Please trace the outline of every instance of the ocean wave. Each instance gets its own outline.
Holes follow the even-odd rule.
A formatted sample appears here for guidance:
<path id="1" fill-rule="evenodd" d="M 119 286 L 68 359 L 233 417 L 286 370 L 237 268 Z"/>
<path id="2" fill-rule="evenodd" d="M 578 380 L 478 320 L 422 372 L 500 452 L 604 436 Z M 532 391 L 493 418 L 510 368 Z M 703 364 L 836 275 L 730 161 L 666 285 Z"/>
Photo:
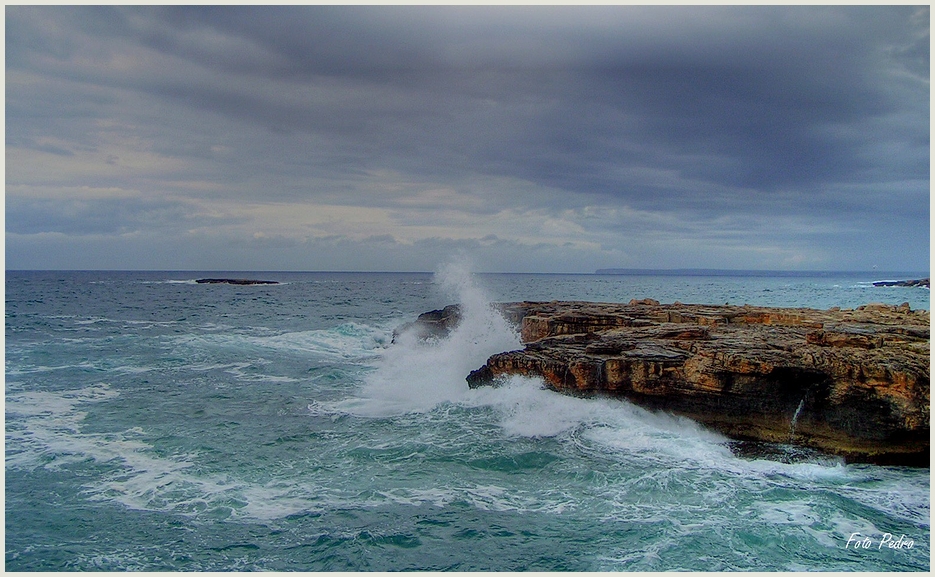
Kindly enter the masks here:
<path id="1" fill-rule="evenodd" d="M 6 377 L 18 376 L 41 373 L 45 373 L 78 368 L 83 369 L 95 369 L 98 367 L 89 361 L 84 361 L 79 363 L 74 364 L 56 365 L 52 366 L 44 365 L 29 365 L 7 366 L 6 373 Z"/>
<path id="2" fill-rule="evenodd" d="M 8 393 L 5 400 L 5 408 L 7 427 L 6 466 L 13 469 L 33 469 L 38 468 L 57 469 L 67 464 L 83 461 L 90 455 L 97 461 L 106 462 L 116 458 L 119 451 L 111 450 L 97 444 L 94 436 L 81 435 L 80 430 L 86 414 L 78 408 L 84 404 L 104 402 L 119 395 L 104 382 L 81 389 L 61 392 L 39 391 L 24 391 Z"/>
<path id="3" fill-rule="evenodd" d="M 465 375 L 485 362 L 491 354 L 520 347 L 520 342 L 515 330 L 490 304 L 491 300 L 483 289 L 476 285 L 470 273 L 462 267 L 450 266 L 438 274 L 438 279 L 444 289 L 456 294 L 461 307 L 461 321 L 444 339 L 421 341 L 414 335 L 407 333 L 400 334 L 394 344 L 386 348 L 374 364 L 375 370 L 366 377 L 364 384 L 357 396 L 334 405 L 336 409 L 359 415 L 380 416 L 428 411 L 443 403 L 461 401 L 467 393 Z"/>
<path id="4" fill-rule="evenodd" d="M 904 470 L 897 473 L 887 468 L 860 466 L 855 468 L 855 475 L 862 477 L 862 482 L 854 482 L 842 483 L 835 487 L 836 492 L 887 517 L 909 522 L 925 528 L 930 528 L 930 503 L 931 491 L 928 471 L 919 471 L 914 475 L 906 475 Z"/>
<path id="5" fill-rule="evenodd" d="M 726 438 L 688 419 L 663 413 L 655 413 L 619 399 L 577 398 L 545 389 L 541 379 L 513 376 L 498 388 L 475 389 L 465 403 L 477 407 L 491 407 L 499 413 L 500 425 L 506 435 L 530 438 L 556 437 L 572 443 L 577 450 L 594 458 L 639 459 L 653 461 L 663 466 L 702 467 L 735 459 L 726 444 Z"/>
<path id="6" fill-rule="evenodd" d="M 178 345 L 211 349 L 219 348 L 237 351 L 261 351 L 265 350 L 297 354 L 318 358 L 348 360 L 370 358 L 389 344 L 392 334 L 386 329 L 355 323 L 346 323 L 333 328 L 317 330 L 289 332 L 267 335 L 257 335 L 232 332 L 178 336 L 170 339 Z"/>
<path id="7" fill-rule="evenodd" d="M 120 395 L 107 384 L 102 383 L 76 390 L 55 392 L 24 391 L 8 394 L 6 401 L 7 426 L 6 470 L 60 469 L 64 467 L 92 463 L 112 467 L 112 472 L 103 472 L 86 479 L 81 493 L 91 501 L 115 502 L 134 510 L 160 511 L 189 516 L 206 516 L 213 519 L 244 518 L 252 520 L 276 518 L 311 509 L 326 491 L 320 486 L 294 481 L 263 484 L 237 479 L 225 474 L 200 474 L 196 472 L 197 454 L 176 454 L 169 457 L 156 455 L 151 445 L 144 441 L 146 434 L 142 428 L 134 427 L 120 432 L 100 433 L 84 432 L 86 405 L 109 401 Z"/>
<path id="8" fill-rule="evenodd" d="M 134 330 L 143 330 L 155 327 L 168 327 L 178 325 L 181 321 L 177 320 L 163 321 L 135 319 L 118 319 L 106 317 L 81 317 L 77 315 L 43 315 L 43 319 L 60 320 L 67 319 L 72 321 L 71 324 L 79 326 L 86 330 L 94 325 L 114 324 L 121 325 Z"/>

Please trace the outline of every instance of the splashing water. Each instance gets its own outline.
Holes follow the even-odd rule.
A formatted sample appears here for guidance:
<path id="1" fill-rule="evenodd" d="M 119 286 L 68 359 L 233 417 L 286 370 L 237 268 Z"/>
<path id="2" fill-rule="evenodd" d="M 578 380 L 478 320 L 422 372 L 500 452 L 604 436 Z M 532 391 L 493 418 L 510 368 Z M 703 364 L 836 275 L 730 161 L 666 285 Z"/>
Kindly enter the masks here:
<path id="1" fill-rule="evenodd" d="M 387 349 L 376 370 L 367 377 L 359 398 L 339 403 L 336 408 L 360 415 L 385 416 L 415 411 L 424 412 L 444 402 L 455 402 L 463 398 L 469 390 L 465 378 L 468 373 L 484 364 L 492 354 L 520 348 L 521 343 L 517 332 L 491 305 L 486 292 L 476 284 L 474 277 L 464 263 L 454 263 L 446 266 L 436 273 L 435 279 L 442 289 L 454 296 L 461 307 L 461 320 L 446 338 L 421 343 L 413 334 L 403 333 L 397 340 L 396 345 Z"/>

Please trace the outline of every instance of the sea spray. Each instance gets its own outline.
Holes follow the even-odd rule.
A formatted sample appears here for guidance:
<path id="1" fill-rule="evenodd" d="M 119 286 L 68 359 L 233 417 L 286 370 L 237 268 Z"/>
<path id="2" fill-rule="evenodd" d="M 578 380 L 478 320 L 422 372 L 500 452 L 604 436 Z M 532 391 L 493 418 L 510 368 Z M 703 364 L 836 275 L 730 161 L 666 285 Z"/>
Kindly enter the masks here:
<path id="1" fill-rule="evenodd" d="M 500 424 L 507 436 L 530 437 L 553 437 L 573 439 L 580 449 L 594 450 L 623 459 L 642 454 L 666 454 L 674 466 L 687 461 L 698 462 L 702 460 L 714 462 L 732 458 L 725 444 L 726 438 L 688 419 L 663 413 L 655 413 L 621 399 L 597 398 L 578 398 L 546 389 L 541 379 L 513 375 L 499 388 L 478 388 L 467 402 L 474 406 L 490 406 L 501 414 Z"/>
<path id="2" fill-rule="evenodd" d="M 795 431 L 798 419 L 804 407 L 806 400 L 804 397 L 800 402 L 792 418 L 790 426 L 790 443 L 794 441 L 795 435 Z"/>
<path id="3" fill-rule="evenodd" d="M 383 416 L 414 411 L 419 412 L 429 410 L 443 402 L 454 402 L 464 397 L 468 390 L 465 378 L 468 373 L 480 366 L 493 354 L 521 347 L 521 343 L 515 329 L 492 307 L 488 295 L 476 282 L 468 268 L 462 263 L 448 264 L 435 274 L 435 280 L 440 288 L 457 300 L 461 307 L 461 320 L 445 338 L 424 341 L 409 333 L 400 334 L 393 346 L 387 348 L 374 371 L 366 377 L 359 397 L 337 404 L 336 408 L 360 415 Z"/>

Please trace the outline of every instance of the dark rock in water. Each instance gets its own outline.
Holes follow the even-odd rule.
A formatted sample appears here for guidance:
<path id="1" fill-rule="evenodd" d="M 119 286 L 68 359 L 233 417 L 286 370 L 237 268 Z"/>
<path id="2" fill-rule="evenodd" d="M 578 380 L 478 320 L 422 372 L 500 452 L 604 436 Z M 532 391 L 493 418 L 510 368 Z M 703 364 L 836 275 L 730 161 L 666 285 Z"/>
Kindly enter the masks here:
<path id="1" fill-rule="evenodd" d="M 780 462 L 788 464 L 809 463 L 821 464 L 827 466 L 833 466 L 842 459 L 810 448 L 780 443 L 769 443 L 757 441 L 731 441 L 727 445 L 731 452 L 738 457 L 753 460 L 767 460 Z"/>
<path id="2" fill-rule="evenodd" d="M 461 321 L 461 306 L 456 304 L 447 306 L 442 309 L 435 310 L 420 314 L 416 321 L 406 323 L 396 328 L 393 333 L 393 343 L 403 332 L 412 332 L 420 340 L 445 338 Z M 497 311 L 509 322 L 518 326 L 526 315 L 526 306 L 532 303 L 522 302 L 516 303 L 492 303 L 492 307 Z"/>
<path id="3" fill-rule="evenodd" d="M 490 368 L 487 364 L 477 369 L 470 372 L 466 378 L 469 388 L 477 388 L 481 386 L 496 386 L 497 382 L 496 378 L 497 376 Z"/>
<path id="4" fill-rule="evenodd" d="M 419 340 L 434 338 L 444 338 L 461 321 L 461 310 L 459 305 L 450 305 L 442 309 L 423 313 L 413 322 L 405 324 L 394 330 L 392 342 L 395 342 L 403 332 L 413 332 Z"/>
<path id="5" fill-rule="evenodd" d="M 687 416 L 736 440 L 796 445 L 842 456 L 849 461 L 922 466 L 929 465 L 930 348 L 929 313 L 900 305 L 869 304 L 852 310 L 665 304 L 648 299 L 625 304 L 574 302 L 527 302 L 496 305 L 520 330 L 525 349 L 494 354 L 484 365 L 466 377 L 471 388 L 493 384 L 510 375 L 539 376 L 550 389 L 576 395 L 618 396 L 646 408 Z M 414 323 L 445 330 L 456 317 L 448 307 Z"/>
<path id="6" fill-rule="evenodd" d="M 221 284 L 244 285 L 278 284 L 278 281 L 247 279 L 214 278 L 207 278 L 203 279 L 197 279 L 195 283 L 204 284 Z"/>
<path id="7" fill-rule="evenodd" d="M 882 287 L 921 287 L 930 288 L 930 278 L 925 278 L 923 279 L 896 281 L 879 281 L 873 282 L 873 286 Z"/>

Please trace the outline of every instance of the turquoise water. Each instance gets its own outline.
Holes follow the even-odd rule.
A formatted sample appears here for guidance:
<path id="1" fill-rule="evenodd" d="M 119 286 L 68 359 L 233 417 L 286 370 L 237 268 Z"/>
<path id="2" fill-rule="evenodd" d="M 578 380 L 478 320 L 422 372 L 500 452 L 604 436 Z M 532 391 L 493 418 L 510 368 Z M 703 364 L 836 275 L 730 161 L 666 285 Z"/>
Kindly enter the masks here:
<path id="1" fill-rule="evenodd" d="M 463 378 L 493 353 L 520 346 L 511 329 L 485 305 L 490 301 L 570 299 L 625 302 L 634 297 L 689 302 L 828 307 L 887 302 L 929 309 L 929 292 L 921 288 L 872 288 L 873 275 L 838 275 L 793 278 L 558 275 L 470 275 L 452 266 L 439 274 L 345 273 L 6 272 L 6 570 L 576 570 L 929 570 L 930 545 L 929 470 L 853 465 L 820 455 L 796 464 L 734 456 L 726 439 L 684 419 L 650 413 L 621 401 L 572 398 L 545 391 L 536 380 L 515 378 L 505 388 L 469 390 Z M 391 345 L 393 329 L 420 313 L 455 302 L 464 304 L 466 321 L 447 340 L 422 345 L 404 337 Z M 193 280 L 205 276 L 253 277 L 283 281 L 273 286 L 198 285 Z M 914 545 L 897 549 L 880 544 L 886 533 Z M 871 548 L 854 548 L 855 532 L 871 540 Z"/>

